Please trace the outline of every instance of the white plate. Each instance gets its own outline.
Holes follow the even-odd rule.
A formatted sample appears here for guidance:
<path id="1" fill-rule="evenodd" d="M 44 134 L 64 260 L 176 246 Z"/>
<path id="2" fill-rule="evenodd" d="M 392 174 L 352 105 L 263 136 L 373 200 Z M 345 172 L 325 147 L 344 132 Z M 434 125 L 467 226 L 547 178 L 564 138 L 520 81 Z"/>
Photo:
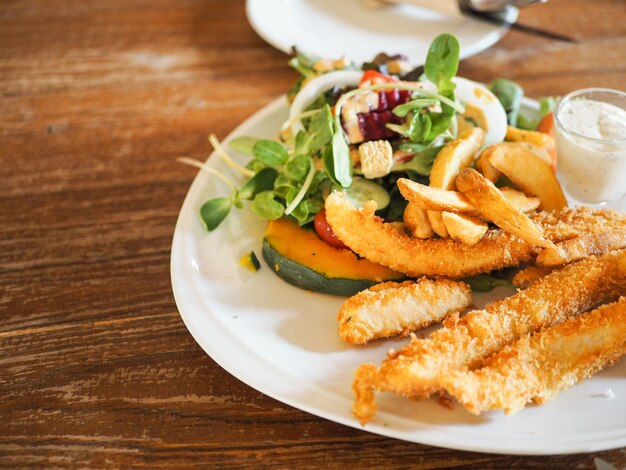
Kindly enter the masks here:
<path id="1" fill-rule="evenodd" d="M 359 0 L 247 0 L 247 14 L 250 24 L 263 39 L 276 48 L 288 53 L 294 45 L 301 50 L 325 58 L 349 57 L 358 63 L 369 61 L 378 53 L 403 54 L 408 57 L 411 64 L 418 65 L 424 62 L 431 40 L 440 33 L 455 33 L 461 45 L 461 58 L 466 58 L 482 51 L 494 44 L 506 33 L 509 27 L 499 26 L 461 16 L 455 17 L 410 5 L 397 5 L 378 10 L 365 9 Z M 510 22 L 515 22 L 518 11 L 512 11 L 506 19 Z M 431 0 L 435 2 L 453 2 L 456 0 Z"/>
<path id="2" fill-rule="evenodd" d="M 378 434 L 430 445 L 473 451 L 520 454 L 544 454 L 589 452 L 626 446 L 626 360 L 563 393 L 547 405 L 529 408 L 511 417 L 495 411 L 475 418 L 458 405 L 449 411 L 433 401 L 417 402 L 389 394 L 379 394 L 380 413 L 364 428 L 351 416 L 353 372 L 359 364 L 370 361 L 380 363 L 388 349 L 401 347 L 407 339 L 381 341 L 366 347 L 354 347 L 344 344 L 337 336 L 336 315 L 343 298 L 303 291 L 284 283 L 264 264 L 260 272 L 252 273 L 238 266 L 237 260 L 252 249 L 260 255 L 264 223 L 246 210 L 234 210 L 220 228 L 211 233 L 205 231 L 197 211 L 207 198 L 229 194 L 221 181 L 200 172 L 192 184 L 179 215 L 172 246 L 171 273 L 174 296 L 183 320 L 196 341 L 221 366 L 244 383 L 282 402 L 324 418 Z M 283 97 L 268 105 L 236 129 L 226 141 L 238 135 L 248 135 L 271 138 L 287 116 L 287 100 Z M 228 171 L 216 156 L 208 160 L 209 165 Z M 477 303 L 482 304 L 491 296 L 478 294 Z M 511 293 L 501 287 L 494 295 L 503 296 Z M 605 394 L 610 388 L 616 398 L 607 398 Z"/>

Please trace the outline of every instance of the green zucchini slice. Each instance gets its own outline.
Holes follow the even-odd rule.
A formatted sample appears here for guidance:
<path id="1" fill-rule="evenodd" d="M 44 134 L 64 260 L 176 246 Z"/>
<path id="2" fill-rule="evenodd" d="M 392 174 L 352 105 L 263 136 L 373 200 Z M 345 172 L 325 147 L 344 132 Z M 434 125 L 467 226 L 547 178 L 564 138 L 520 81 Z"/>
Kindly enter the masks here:
<path id="1" fill-rule="evenodd" d="M 359 257 L 350 250 L 332 247 L 321 240 L 313 230 L 303 229 L 294 221 L 287 219 L 269 221 L 265 237 L 263 241 L 262 254 L 269 267 L 283 280 L 302 289 L 334 295 L 350 296 L 379 282 L 402 279 L 403 275 L 387 268 Z"/>

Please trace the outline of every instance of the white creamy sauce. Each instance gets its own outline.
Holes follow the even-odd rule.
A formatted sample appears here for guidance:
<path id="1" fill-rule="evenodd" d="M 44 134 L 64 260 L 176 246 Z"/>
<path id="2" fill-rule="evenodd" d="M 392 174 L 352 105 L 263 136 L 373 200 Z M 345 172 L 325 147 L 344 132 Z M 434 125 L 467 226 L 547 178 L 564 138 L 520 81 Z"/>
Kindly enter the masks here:
<path id="1" fill-rule="evenodd" d="M 611 104 L 588 99 L 586 100 L 576 100 L 568 102 L 559 115 L 560 120 L 568 130 L 573 131 L 586 137 L 598 139 L 613 140 L 626 138 L 626 112 L 620 108 Z"/>
<path id="2" fill-rule="evenodd" d="M 558 118 L 565 129 L 557 128 L 556 136 L 559 168 L 565 180 L 568 191 L 572 196 L 583 202 L 596 203 L 617 199 L 626 193 L 626 139 L 626 111 L 611 104 L 588 99 L 567 101 L 559 112 Z"/>

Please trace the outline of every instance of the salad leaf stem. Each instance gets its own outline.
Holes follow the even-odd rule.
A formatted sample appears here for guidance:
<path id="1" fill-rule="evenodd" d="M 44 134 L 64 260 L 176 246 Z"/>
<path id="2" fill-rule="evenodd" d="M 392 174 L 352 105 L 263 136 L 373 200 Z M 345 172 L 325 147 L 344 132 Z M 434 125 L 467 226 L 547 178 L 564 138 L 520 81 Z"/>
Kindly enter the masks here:
<path id="1" fill-rule="evenodd" d="M 438 104 L 438 101 L 434 99 L 427 99 L 421 98 L 396 106 L 393 110 L 393 114 L 394 114 L 400 117 L 406 117 L 409 112 L 419 110 L 422 108 Z"/>
<path id="2" fill-rule="evenodd" d="M 204 163 L 194 159 L 187 157 L 179 157 L 176 161 L 183 163 L 193 166 L 202 170 L 217 177 L 227 184 L 230 189 L 234 192 L 236 192 L 237 188 L 235 184 L 224 175 L 220 172 L 210 167 Z"/>
<path id="3" fill-rule="evenodd" d="M 254 172 L 240 165 L 231 158 L 222 146 L 217 138 L 214 134 L 210 134 L 208 139 L 217 154 L 224 162 L 237 171 L 246 177 L 250 177 L 254 176 Z"/>
<path id="4" fill-rule="evenodd" d="M 231 149 L 249 156 L 253 155 L 252 150 L 254 146 L 260 139 L 254 137 L 246 136 L 239 136 L 229 141 L 228 144 Z"/>
<path id="5" fill-rule="evenodd" d="M 321 112 L 323 108 L 321 108 L 305 111 L 297 115 L 290 118 L 284 122 L 280 129 L 281 134 L 291 128 L 297 123 L 301 122 L 302 120 L 313 116 Z"/>
<path id="6" fill-rule="evenodd" d="M 306 194 L 312 182 L 316 172 L 314 162 L 310 159 L 310 166 L 309 171 L 306 178 L 301 187 L 298 193 L 291 203 L 286 207 L 284 211 L 285 215 L 289 215 L 298 205 L 302 200 Z"/>

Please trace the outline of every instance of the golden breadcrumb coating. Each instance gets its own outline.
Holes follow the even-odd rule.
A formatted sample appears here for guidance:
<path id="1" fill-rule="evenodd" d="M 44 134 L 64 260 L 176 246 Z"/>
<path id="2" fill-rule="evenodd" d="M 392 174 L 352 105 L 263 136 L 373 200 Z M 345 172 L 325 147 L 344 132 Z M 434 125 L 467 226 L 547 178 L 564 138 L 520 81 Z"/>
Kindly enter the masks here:
<path id="1" fill-rule="evenodd" d="M 512 280 L 512 284 L 516 287 L 521 289 L 525 289 L 554 270 L 554 268 L 550 268 L 535 266 L 529 266 L 518 271 L 514 276 Z"/>
<path id="2" fill-rule="evenodd" d="M 626 230 L 611 232 L 603 232 L 583 235 L 558 243 L 555 247 L 542 250 L 538 255 L 535 262 L 538 266 L 545 267 L 554 267 L 582 259 L 589 256 L 597 256 L 609 251 L 626 248 Z"/>
<path id="3" fill-rule="evenodd" d="M 510 234 L 498 229 L 490 229 L 477 244 L 469 246 L 455 240 L 434 238 L 426 239 L 416 239 L 398 230 L 375 215 L 375 203 L 369 202 L 363 210 L 356 209 L 342 192 L 333 192 L 326 200 L 326 216 L 335 233 L 345 244 L 362 257 L 413 277 L 420 277 L 425 275 L 458 278 L 466 277 L 531 261 L 537 254 L 539 249 Z M 594 210 L 587 208 L 566 209 L 553 213 L 539 212 L 531 217 L 540 226 L 545 237 L 555 243 L 585 234 L 626 230 L 626 214 L 607 210 Z"/>
<path id="4" fill-rule="evenodd" d="M 360 292 L 346 300 L 338 313 L 339 335 L 345 341 L 352 344 L 365 344 L 370 340 L 402 334 L 406 335 L 415 330 L 440 321 L 449 314 L 460 312 L 472 304 L 472 291 L 466 283 L 444 279 L 436 280 L 422 278 L 415 281 L 381 283 Z"/>
<path id="5" fill-rule="evenodd" d="M 370 371 L 366 376 L 356 375 L 357 387 L 363 390 L 368 387 L 382 391 L 390 391 L 404 395 L 426 397 L 442 388 L 441 380 L 452 371 L 479 366 L 484 359 L 499 349 L 523 335 L 585 311 L 599 304 L 626 294 L 626 250 L 610 253 L 597 258 L 589 258 L 556 270 L 538 281 L 525 290 L 505 299 L 490 303 L 485 309 L 472 311 L 456 322 L 450 321 L 444 322 L 444 327 L 424 339 L 418 339 L 413 335 L 410 344 L 396 352 L 389 353 L 387 358 L 375 373 Z M 357 403 L 353 407 L 355 414 L 362 422 L 366 422 L 373 417 L 367 413 L 376 407 L 369 403 Z M 372 380 L 368 384 L 362 380 Z"/>
<path id="6" fill-rule="evenodd" d="M 534 335 L 526 335 L 499 351 L 488 359 L 483 367 L 474 371 L 453 371 L 441 381 L 446 391 L 461 402 L 470 413 L 475 414 L 494 409 L 503 409 L 507 415 L 520 411 L 531 402 L 542 404 L 552 399 L 559 393 L 601 370 L 626 354 L 626 296 L 618 301 L 544 329 Z"/>

